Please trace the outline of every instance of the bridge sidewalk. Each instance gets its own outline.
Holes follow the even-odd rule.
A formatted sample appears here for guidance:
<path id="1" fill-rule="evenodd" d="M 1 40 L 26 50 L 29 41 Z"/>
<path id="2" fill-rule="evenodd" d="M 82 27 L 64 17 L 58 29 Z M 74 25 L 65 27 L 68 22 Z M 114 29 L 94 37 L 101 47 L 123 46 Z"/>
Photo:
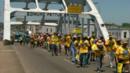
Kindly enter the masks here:
<path id="1" fill-rule="evenodd" d="M 0 73 L 25 73 L 23 68 L 22 65 L 21 65 L 19 60 L 16 54 L 16 51 L 12 48 L 10 47 L 12 46 L 4 46 L 2 42 L 0 40 Z"/>

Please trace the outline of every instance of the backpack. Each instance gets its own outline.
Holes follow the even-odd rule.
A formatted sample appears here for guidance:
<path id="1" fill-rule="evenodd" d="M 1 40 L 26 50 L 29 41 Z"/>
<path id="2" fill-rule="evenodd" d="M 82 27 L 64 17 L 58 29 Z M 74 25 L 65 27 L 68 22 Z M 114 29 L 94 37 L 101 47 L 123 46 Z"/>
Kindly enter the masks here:
<path id="1" fill-rule="evenodd" d="M 103 51 L 104 48 L 103 45 L 97 45 L 99 51 Z"/>
<path id="2" fill-rule="evenodd" d="M 100 55 L 104 54 L 104 49 L 103 45 L 97 45 L 98 49 L 98 51 L 100 54 Z"/>
<path id="3" fill-rule="evenodd" d="M 129 59 L 129 51 L 128 50 L 124 50 L 123 53 L 124 59 Z"/>

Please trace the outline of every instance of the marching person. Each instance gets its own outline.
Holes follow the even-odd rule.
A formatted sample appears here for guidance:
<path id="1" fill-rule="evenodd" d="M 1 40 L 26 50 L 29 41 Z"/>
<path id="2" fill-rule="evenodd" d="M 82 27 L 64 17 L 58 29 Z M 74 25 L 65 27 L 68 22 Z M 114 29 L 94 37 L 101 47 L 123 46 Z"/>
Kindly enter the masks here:
<path id="1" fill-rule="evenodd" d="M 130 49 L 128 47 L 128 43 L 126 42 L 124 42 L 122 48 L 123 46 L 124 52 L 124 66 L 123 64 L 124 68 L 125 73 L 130 73 Z"/>
<path id="2" fill-rule="evenodd" d="M 90 38 L 89 43 L 90 41 L 89 53 L 89 62 L 92 61 L 94 61 L 95 54 L 93 53 L 92 48 L 92 47 L 94 43 L 95 40 L 96 42 L 96 39 L 94 35 L 93 34 Z"/>
<path id="3" fill-rule="evenodd" d="M 55 56 L 53 55 L 58 56 L 58 51 L 57 44 L 58 38 L 56 34 L 55 32 L 51 37 L 51 50 L 52 56 Z"/>
<path id="4" fill-rule="evenodd" d="M 114 50 L 116 43 L 115 39 L 110 35 L 109 39 L 105 42 L 105 45 L 107 49 L 107 53 L 109 57 L 109 62 L 111 69 L 114 65 L 115 54 Z"/>
<path id="5" fill-rule="evenodd" d="M 75 44 L 76 38 L 73 37 L 71 42 L 70 49 L 71 51 L 72 63 L 76 63 L 76 57 L 75 59 L 76 55 L 76 48 L 74 42 Z"/>
<path id="6" fill-rule="evenodd" d="M 70 34 L 67 34 L 65 38 L 65 55 L 68 56 L 69 56 L 70 50 L 71 38 Z"/>
<path id="7" fill-rule="evenodd" d="M 96 46 L 97 44 L 97 49 L 95 50 L 96 58 L 97 68 L 97 72 L 101 72 L 101 71 L 103 64 L 103 58 L 105 53 L 105 49 L 104 42 L 103 41 L 99 39 L 98 41 L 97 39 Z"/>
<path id="8" fill-rule="evenodd" d="M 84 61 L 85 61 L 85 65 L 89 64 L 89 53 L 90 49 L 89 51 L 90 47 L 90 44 L 88 38 L 89 37 L 84 37 L 83 40 L 83 42 L 85 46 L 87 53 L 86 52 L 86 57 Z"/>
<path id="9" fill-rule="evenodd" d="M 127 43 L 123 43 L 123 45 L 120 40 L 117 44 L 118 44 L 118 48 L 116 52 L 117 64 L 117 73 L 123 73 L 123 67 L 126 72 L 124 73 L 129 73 L 130 72 L 129 67 L 130 56 L 129 58 L 130 54 L 130 51 L 127 46 Z"/>
<path id="10" fill-rule="evenodd" d="M 79 53 L 79 57 L 80 63 L 80 67 L 84 67 L 85 65 L 85 61 L 88 51 L 88 47 L 83 43 L 80 44 Z"/>

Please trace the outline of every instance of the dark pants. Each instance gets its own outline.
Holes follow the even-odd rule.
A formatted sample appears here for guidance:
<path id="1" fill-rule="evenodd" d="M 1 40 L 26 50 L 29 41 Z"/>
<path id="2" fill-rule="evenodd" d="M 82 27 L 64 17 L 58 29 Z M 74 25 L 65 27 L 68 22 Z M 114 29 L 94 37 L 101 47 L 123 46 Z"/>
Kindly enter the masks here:
<path id="1" fill-rule="evenodd" d="M 123 66 L 125 71 L 126 69 L 127 73 L 130 73 L 130 64 L 124 64 Z"/>
<path id="2" fill-rule="evenodd" d="M 19 44 L 20 43 L 21 46 L 23 44 L 23 40 L 20 40 Z"/>
<path id="3" fill-rule="evenodd" d="M 48 51 L 51 52 L 51 44 L 48 44 Z"/>
<path id="4" fill-rule="evenodd" d="M 103 64 L 102 60 L 103 62 L 103 59 L 104 55 L 101 55 L 96 57 L 97 65 L 97 70 L 101 70 Z"/>
<path id="5" fill-rule="evenodd" d="M 65 47 L 65 55 L 68 56 L 70 51 L 70 47 L 66 46 Z"/>
<path id="6" fill-rule="evenodd" d="M 80 56 L 80 65 L 82 68 L 85 64 L 85 61 L 87 53 L 81 53 Z"/>
<path id="7" fill-rule="evenodd" d="M 54 55 L 57 56 L 58 55 L 58 51 L 57 46 L 56 44 L 51 44 L 51 48 L 52 56 Z"/>

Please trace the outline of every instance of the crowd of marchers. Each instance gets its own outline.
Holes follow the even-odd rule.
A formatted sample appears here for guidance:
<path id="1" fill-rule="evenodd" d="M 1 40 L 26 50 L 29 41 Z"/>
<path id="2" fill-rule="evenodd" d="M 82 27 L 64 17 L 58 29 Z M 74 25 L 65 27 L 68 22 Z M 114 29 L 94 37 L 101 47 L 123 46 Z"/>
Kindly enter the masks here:
<path id="1" fill-rule="evenodd" d="M 66 34 L 64 35 L 56 33 L 51 34 L 47 33 L 40 33 L 38 34 L 32 34 L 28 36 L 22 35 L 21 35 L 18 37 L 20 45 L 24 45 L 28 44 L 31 48 L 41 47 L 42 48 L 47 49 L 52 56 L 58 56 L 62 54 L 63 54 L 67 57 L 69 57 L 71 62 L 75 64 L 77 64 L 81 67 L 84 67 L 88 65 L 91 65 L 91 62 L 95 62 L 96 64 L 95 66 L 97 67 L 96 71 L 101 73 L 104 62 L 103 64 L 104 55 L 105 56 L 107 55 L 109 58 L 109 67 L 112 68 L 116 68 L 116 72 L 119 73 L 124 73 L 122 72 L 129 73 L 130 73 L 130 48 L 128 48 L 128 43 L 126 42 L 121 41 L 123 40 L 116 39 L 111 35 L 110 35 L 108 40 L 106 40 L 102 37 L 97 38 L 95 35 L 89 36 L 91 37 L 85 36 L 84 36 L 76 34 Z"/>

